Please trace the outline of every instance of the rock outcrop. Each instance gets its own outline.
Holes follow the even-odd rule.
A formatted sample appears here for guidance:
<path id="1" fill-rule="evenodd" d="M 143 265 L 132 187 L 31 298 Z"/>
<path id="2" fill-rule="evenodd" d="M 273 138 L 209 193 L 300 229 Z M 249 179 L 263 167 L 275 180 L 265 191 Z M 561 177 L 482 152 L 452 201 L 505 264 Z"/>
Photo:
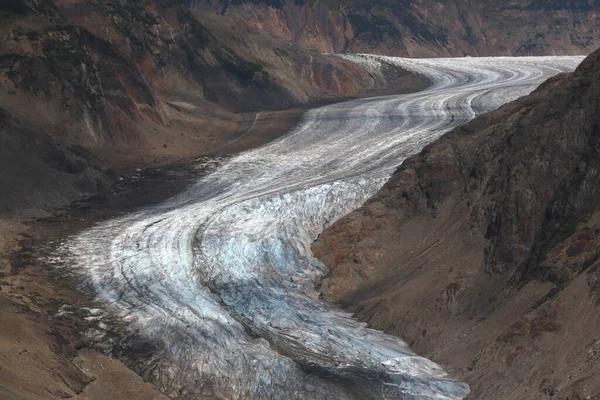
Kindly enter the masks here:
<path id="1" fill-rule="evenodd" d="M 292 40 L 322 52 L 371 53 L 386 55 L 420 57 L 506 55 L 571 55 L 588 54 L 600 45 L 600 25 L 597 20 L 600 4 L 593 0 L 519 0 L 504 2 L 488 0 L 446 0 L 442 1 L 424 0 L 394 1 L 383 0 L 369 1 L 357 0 L 345 1 L 325 0 L 321 1 L 305 0 L 288 1 L 276 0 L 256 0 L 251 2 L 223 0 L 192 0 L 193 6 L 232 18 L 248 25 L 252 31 L 268 33 L 272 36 Z"/>
<path id="2" fill-rule="evenodd" d="M 596 335 L 600 328 L 600 274 L 600 50 L 587 58 L 573 74 L 554 77 L 528 96 L 482 116 L 448 134 L 404 162 L 378 194 L 359 209 L 328 228 L 313 246 L 314 253 L 331 268 L 330 277 L 323 283 L 322 292 L 328 300 L 342 302 L 362 320 L 377 328 L 406 339 L 419 353 L 443 364 L 471 384 L 474 399 L 541 399 L 550 396 L 561 399 L 594 398 L 600 396 L 599 370 L 600 344 Z"/>

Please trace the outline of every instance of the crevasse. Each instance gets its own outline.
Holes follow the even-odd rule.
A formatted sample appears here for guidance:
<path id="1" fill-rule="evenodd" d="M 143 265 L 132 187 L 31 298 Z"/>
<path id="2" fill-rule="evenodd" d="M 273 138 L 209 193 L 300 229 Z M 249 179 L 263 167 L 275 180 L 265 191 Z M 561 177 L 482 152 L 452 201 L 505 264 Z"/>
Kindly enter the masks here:
<path id="1" fill-rule="evenodd" d="M 310 245 L 325 227 L 361 205 L 383 185 L 393 171 L 404 159 L 452 128 L 527 93 L 549 77 L 560 72 L 574 70 L 583 57 L 481 58 L 413 60 L 363 55 L 343 56 L 374 70 L 381 68 L 381 63 L 391 63 L 428 76 L 433 84 L 420 93 L 358 100 L 312 109 L 292 132 L 266 146 L 240 154 L 194 184 L 183 193 L 162 204 L 97 225 L 64 242 L 63 250 L 85 278 L 85 285 L 121 316 L 137 334 L 162 345 L 159 356 L 170 362 L 159 364 L 162 386 L 200 392 L 208 387 L 221 398 L 320 399 L 461 399 L 469 393 L 468 385 L 450 379 L 440 366 L 415 354 L 402 340 L 368 328 L 337 307 L 321 301 L 313 285 L 326 274 L 326 268 L 311 255 Z"/>

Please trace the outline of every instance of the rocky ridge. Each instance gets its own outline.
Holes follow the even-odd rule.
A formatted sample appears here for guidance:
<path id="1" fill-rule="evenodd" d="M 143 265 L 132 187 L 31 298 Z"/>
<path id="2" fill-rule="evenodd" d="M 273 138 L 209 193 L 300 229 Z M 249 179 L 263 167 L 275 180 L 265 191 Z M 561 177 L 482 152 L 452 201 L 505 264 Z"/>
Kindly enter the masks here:
<path id="1" fill-rule="evenodd" d="M 486 0 L 414 0 L 404 1 L 382 0 L 371 1 L 307 0 L 288 1 L 276 0 L 233 1 L 227 0 L 192 0 L 190 4 L 216 14 L 232 18 L 258 32 L 266 32 L 273 36 L 295 41 L 307 47 L 330 53 L 370 53 L 386 55 L 416 57 L 518 55 L 573 55 L 588 54 L 600 45 L 600 26 L 597 19 L 600 3 L 594 0 L 516 0 L 501 2 Z"/>
<path id="2" fill-rule="evenodd" d="M 313 246 L 314 254 L 328 265 L 332 271 L 321 287 L 325 299 L 341 302 L 370 326 L 403 337 L 418 352 L 451 369 L 471 385 L 473 399 L 555 398 L 560 399 L 596 398 L 600 394 L 597 332 L 600 327 L 598 287 L 600 259 L 600 207 L 598 191 L 600 175 L 600 85 L 600 51 L 589 56 L 573 74 L 554 77 L 531 94 L 454 130 L 403 163 L 380 192 L 362 207 L 328 228 Z"/>

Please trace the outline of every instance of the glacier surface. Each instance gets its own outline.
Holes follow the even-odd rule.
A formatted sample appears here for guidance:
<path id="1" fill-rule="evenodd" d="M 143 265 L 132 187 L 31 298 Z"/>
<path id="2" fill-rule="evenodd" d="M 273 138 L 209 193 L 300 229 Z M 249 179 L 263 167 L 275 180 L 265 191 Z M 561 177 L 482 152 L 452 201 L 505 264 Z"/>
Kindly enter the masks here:
<path id="1" fill-rule="evenodd" d="M 310 245 L 325 227 L 358 207 L 377 191 L 401 162 L 450 129 L 528 93 L 550 76 L 575 69 L 583 57 L 464 58 L 460 59 L 406 59 L 363 55 L 343 56 L 376 71 L 384 61 L 426 75 L 433 84 L 420 93 L 356 100 L 322 107 L 308 112 L 293 131 L 266 146 L 238 155 L 199 180 L 186 191 L 164 203 L 99 224 L 67 240 L 61 248 L 85 279 L 85 286 L 108 304 L 137 334 L 162 345 L 163 357 L 171 361 L 162 373 L 163 384 L 189 388 L 210 386 L 221 398 L 324 399 L 461 399 L 469 393 L 468 385 L 449 378 L 440 366 L 414 353 L 402 340 L 368 328 L 338 307 L 320 300 L 314 284 L 326 274 L 326 268 L 311 255 Z"/>

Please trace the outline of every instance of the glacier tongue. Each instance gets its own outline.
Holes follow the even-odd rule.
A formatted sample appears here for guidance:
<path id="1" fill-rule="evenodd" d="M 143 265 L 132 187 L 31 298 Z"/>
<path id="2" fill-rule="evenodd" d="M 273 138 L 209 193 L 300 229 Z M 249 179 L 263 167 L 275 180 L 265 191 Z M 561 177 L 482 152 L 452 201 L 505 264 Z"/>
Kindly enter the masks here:
<path id="1" fill-rule="evenodd" d="M 221 398 L 324 399 L 461 399 L 469 393 L 468 385 L 449 379 L 438 365 L 413 353 L 402 340 L 368 328 L 334 305 L 321 301 L 313 285 L 326 274 L 326 268 L 311 255 L 310 246 L 322 229 L 361 205 L 383 185 L 395 167 L 404 159 L 452 128 L 527 93 L 549 77 L 560 72 L 574 70 L 583 57 L 425 59 L 415 60 L 364 55 L 342 56 L 376 70 L 384 63 L 392 63 L 428 76 L 433 85 L 420 93 L 358 100 L 326 106 L 309 112 L 292 132 L 270 144 L 235 157 L 183 193 L 162 204 L 97 225 L 64 243 L 63 248 L 85 279 L 85 284 L 101 299 L 109 303 L 139 335 L 162 346 L 161 381 L 163 386 L 199 391 L 208 386 Z"/>

